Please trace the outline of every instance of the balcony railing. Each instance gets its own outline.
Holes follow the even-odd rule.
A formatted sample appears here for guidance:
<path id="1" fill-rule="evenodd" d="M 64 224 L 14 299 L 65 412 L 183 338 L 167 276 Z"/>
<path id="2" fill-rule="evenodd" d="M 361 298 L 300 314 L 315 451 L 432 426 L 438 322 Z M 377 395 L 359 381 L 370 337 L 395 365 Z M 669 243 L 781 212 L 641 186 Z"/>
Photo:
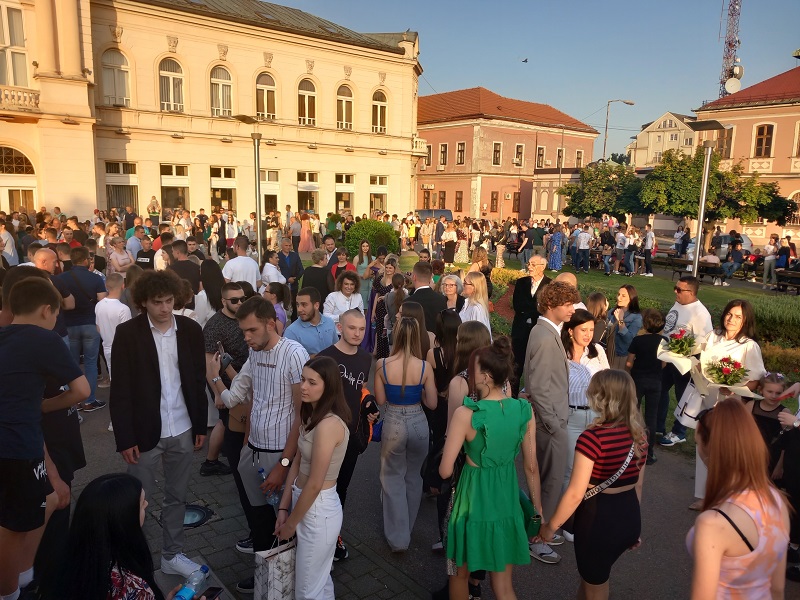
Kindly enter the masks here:
<path id="1" fill-rule="evenodd" d="M 6 86 L 0 86 L 0 108 L 8 110 L 39 111 L 39 102 L 40 94 L 38 91 L 26 88 Z"/>
<path id="2" fill-rule="evenodd" d="M 427 157 L 428 151 L 427 142 L 424 138 L 414 137 L 412 140 L 412 156 L 423 156 Z"/>

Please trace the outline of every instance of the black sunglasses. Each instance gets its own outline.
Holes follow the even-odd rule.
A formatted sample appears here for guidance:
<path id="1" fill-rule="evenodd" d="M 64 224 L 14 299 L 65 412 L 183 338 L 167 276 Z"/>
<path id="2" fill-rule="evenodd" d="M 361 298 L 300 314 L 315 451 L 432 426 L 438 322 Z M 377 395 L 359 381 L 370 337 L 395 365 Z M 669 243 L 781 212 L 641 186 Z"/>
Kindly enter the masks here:
<path id="1" fill-rule="evenodd" d="M 237 304 L 246 300 L 246 296 L 241 296 L 243 297 L 226 298 L 225 300 L 230 302 L 233 304 Z"/>

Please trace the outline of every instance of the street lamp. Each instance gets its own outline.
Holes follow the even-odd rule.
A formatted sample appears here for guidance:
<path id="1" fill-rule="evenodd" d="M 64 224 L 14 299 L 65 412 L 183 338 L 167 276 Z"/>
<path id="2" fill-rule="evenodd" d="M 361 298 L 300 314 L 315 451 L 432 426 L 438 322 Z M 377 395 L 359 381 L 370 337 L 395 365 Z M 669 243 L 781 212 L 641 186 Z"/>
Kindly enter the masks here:
<path id="1" fill-rule="evenodd" d="M 608 134 L 608 128 L 610 108 L 610 104 L 614 102 L 621 102 L 627 105 L 632 105 L 636 104 L 631 100 L 617 99 L 607 101 L 607 109 L 605 123 L 604 143 L 602 160 L 606 160 L 606 154 Z"/>
<path id="2" fill-rule="evenodd" d="M 262 134 L 257 132 L 252 132 L 251 137 L 253 141 L 255 176 L 256 221 L 256 243 L 258 261 L 262 260 L 262 229 L 263 225 L 261 215 L 260 169 L 260 141 L 262 138 Z M 248 115 L 241 114 L 232 116 L 236 120 L 249 125 L 256 125 L 258 120 Z"/>

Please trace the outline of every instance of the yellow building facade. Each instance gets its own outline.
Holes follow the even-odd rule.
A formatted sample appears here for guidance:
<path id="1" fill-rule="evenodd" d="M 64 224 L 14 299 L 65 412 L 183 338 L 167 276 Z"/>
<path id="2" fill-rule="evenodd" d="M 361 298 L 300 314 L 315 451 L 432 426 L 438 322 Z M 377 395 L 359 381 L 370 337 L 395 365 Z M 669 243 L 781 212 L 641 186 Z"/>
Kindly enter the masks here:
<path id="1" fill-rule="evenodd" d="M 425 142 L 416 137 L 419 41 L 415 32 L 395 34 L 361 34 L 295 9 L 251 0 L 233 0 L 206 4 L 204 0 L 0 0 L 5 31 L 0 39 L 0 139 L 3 163 L 0 172 L 0 210 L 59 206 L 63 211 L 86 219 L 94 209 L 132 205 L 142 213 L 154 195 L 165 208 L 229 208 L 244 216 L 255 209 L 256 191 L 253 133 L 261 134 L 259 173 L 262 211 L 285 209 L 361 214 L 380 209 L 403 214 L 412 208 L 415 164 L 425 153 Z"/>

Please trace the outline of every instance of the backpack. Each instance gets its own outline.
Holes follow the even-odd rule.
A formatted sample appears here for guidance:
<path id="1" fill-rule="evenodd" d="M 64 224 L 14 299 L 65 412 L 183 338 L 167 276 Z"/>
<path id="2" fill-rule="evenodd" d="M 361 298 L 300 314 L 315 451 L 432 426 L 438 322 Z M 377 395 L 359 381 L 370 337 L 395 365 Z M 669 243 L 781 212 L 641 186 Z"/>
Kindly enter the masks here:
<path id="1" fill-rule="evenodd" d="M 359 453 L 360 454 L 366 450 L 371 441 L 379 441 L 379 426 L 382 426 L 382 422 L 371 423 L 368 417 L 379 412 L 375 398 L 366 387 L 363 387 L 358 422 L 354 435 Z"/>

